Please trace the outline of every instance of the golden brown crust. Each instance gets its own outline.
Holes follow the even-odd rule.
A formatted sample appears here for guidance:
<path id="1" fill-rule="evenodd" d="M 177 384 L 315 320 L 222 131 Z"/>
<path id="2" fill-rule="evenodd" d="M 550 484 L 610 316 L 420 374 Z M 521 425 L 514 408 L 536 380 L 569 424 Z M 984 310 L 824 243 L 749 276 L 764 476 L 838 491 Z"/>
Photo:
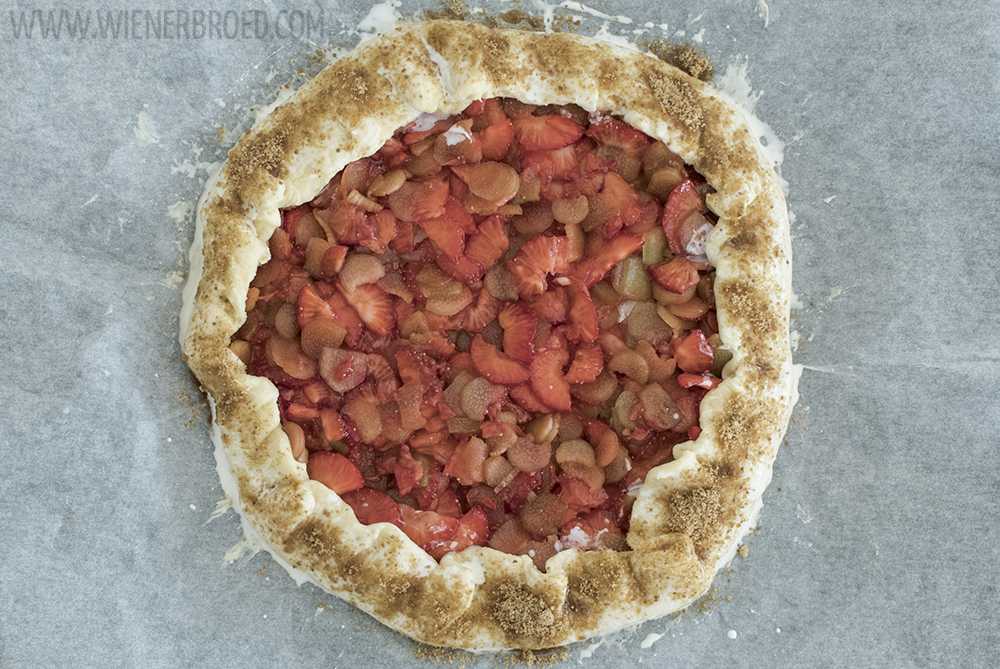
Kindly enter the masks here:
<path id="1" fill-rule="evenodd" d="M 708 85 L 654 58 L 575 35 L 502 31 L 460 22 L 431 21 L 375 38 L 333 64 L 241 138 L 201 204 L 182 334 L 186 359 L 213 401 L 218 440 L 233 477 L 242 514 L 276 556 L 321 586 L 421 642 L 479 650 L 553 647 L 676 611 L 703 594 L 717 570 L 729 560 L 758 505 L 794 401 L 795 381 L 789 349 L 790 247 L 787 215 L 779 183 L 739 113 Z M 279 422 L 275 389 L 267 380 L 251 377 L 227 345 L 245 318 L 245 295 L 257 267 L 268 258 L 267 240 L 280 222 L 279 209 L 309 200 L 349 161 L 375 152 L 394 130 L 424 112 L 457 113 L 472 100 L 504 95 L 542 104 L 574 102 L 589 110 L 609 110 L 650 135 L 665 141 L 718 190 L 707 202 L 720 218 L 707 250 L 717 269 L 717 300 L 721 337 L 734 353 L 724 384 L 704 398 L 699 439 L 675 447 L 675 460 L 650 472 L 634 506 L 628 552 L 565 550 L 549 560 L 544 575 L 527 559 L 476 547 L 435 562 L 392 525 L 359 525 L 349 507 L 324 485 L 308 480 L 304 466 L 294 461 Z"/>

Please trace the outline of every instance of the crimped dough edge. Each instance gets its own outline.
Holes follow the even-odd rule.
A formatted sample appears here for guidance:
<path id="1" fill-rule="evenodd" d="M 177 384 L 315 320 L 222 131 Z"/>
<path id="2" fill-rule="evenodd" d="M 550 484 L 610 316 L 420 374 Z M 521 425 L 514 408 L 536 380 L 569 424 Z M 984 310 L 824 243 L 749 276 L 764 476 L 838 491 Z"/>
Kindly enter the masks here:
<path id="1" fill-rule="evenodd" d="M 477 651 L 553 648 L 681 610 L 703 594 L 753 522 L 797 395 L 788 337 L 792 253 L 787 212 L 779 182 L 740 112 L 713 88 L 650 56 L 574 34 L 542 34 L 492 29 L 463 22 L 429 21 L 376 37 L 335 62 L 249 131 L 234 148 L 201 200 L 182 321 L 183 355 L 211 399 L 217 439 L 238 488 L 238 509 L 275 556 L 326 590 L 358 606 L 388 626 L 424 643 Z M 310 200 L 346 163 L 375 152 L 392 133 L 424 112 L 457 113 L 474 100 L 500 96 L 541 104 L 575 103 L 588 110 L 607 110 L 669 146 L 702 174 L 717 191 L 707 202 L 719 218 L 707 252 L 716 269 L 717 312 L 722 340 L 734 353 L 723 384 L 702 400 L 700 438 L 674 447 L 674 460 L 650 471 L 633 508 L 628 552 L 565 550 L 549 560 L 544 574 L 528 558 L 477 547 L 435 561 L 391 524 L 360 525 L 349 506 L 327 487 L 308 479 L 305 466 L 293 460 L 278 417 L 276 388 L 266 379 L 251 377 L 227 344 L 245 319 L 246 292 L 258 266 L 270 258 L 266 241 L 280 222 L 279 210 Z"/>

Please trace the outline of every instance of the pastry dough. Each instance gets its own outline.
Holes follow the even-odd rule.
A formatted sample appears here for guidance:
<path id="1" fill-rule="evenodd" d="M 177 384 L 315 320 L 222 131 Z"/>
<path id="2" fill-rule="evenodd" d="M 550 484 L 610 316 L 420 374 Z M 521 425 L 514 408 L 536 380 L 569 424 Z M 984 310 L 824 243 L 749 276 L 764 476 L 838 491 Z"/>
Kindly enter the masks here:
<path id="1" fill-rule="evenodd" d="M 789 225 L 781 187 L 740 111 L 709 86 L 648 55 L 576 35 L 503 31 L 461 22 L 433 21 L 402 28 L 367 42 L 334 63 L 261 121 L 238 142 L 201 202 L 182 323 L 183 355 L 212 401 L 217 439 L 241 513 L 276 557 L 324 589 L 355 604 L 389 626 L 421 642 L 476 651 L 559 646 L 679 610 L 703 594 L 753 522 L 797 394 L 788 336 L 791 271 Z M 263 378 L 251 377 L 227 345 L 244 320 L 247 289 L 259 265 L 269 258 L 267 239 L 280 224 L 279 210 L 311 200 L 347 162 L 374 153 L 394 131 L 424 113 L 457 113 L 473 101 L 501 95 L 536 104 L 575 103 L 588 110 L 606 110 L 667 145 L 704 175 L 717 192 L 706 198 L 719 220 L 707 248 L 715 268 L 719 334 L 733 353 L 724 384 L 707 395 L 701 405 L 701 436 L 674 448 L 674 460 L 651 470 L 633 508 L 628 552 L 564 550 L 549 560 L 544 574 L 527 558 L 478 547 L 447 555 L 438 563 L 390 524 L 361 525 L 348 505 L 322 484 L 308 479 L 305 466 L 294 460 L 279 421 L 276 387 Z"/>

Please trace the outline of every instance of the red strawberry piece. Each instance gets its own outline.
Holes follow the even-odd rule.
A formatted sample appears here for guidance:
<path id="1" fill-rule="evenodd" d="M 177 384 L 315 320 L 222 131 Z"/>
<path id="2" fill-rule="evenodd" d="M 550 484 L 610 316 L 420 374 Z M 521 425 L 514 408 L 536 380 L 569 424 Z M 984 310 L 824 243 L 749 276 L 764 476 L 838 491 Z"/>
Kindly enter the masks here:
<path id="1" fill-rule="evenodd" d="M 459 254 L 455 259 L 450 258 L 443 253 L 434 259 L 438 267 L 453 278 L 467 285 L 479 280 L 485 274 L 485 270 L 482 265 L 463 254 Z"/>
<path id="2" fill-rule="evenodd" d="M 692 180 L 686 179 L 676 186 L 669 196 L 664 208 L 662 223 L 670 248 L 675 254 L 687 257 L 694 262 L 703 263 L 708 261 L 704 252 L 706 240 L 713 228 L 712 223 L 702 215 L 704 204 L 695 184 Z"/>
<path id="3" fill-rule="evenodd" d="M 494 265 L 507 251 L 510 245 L 504 220 L 498 216 L 492 216 L 481 222 L 475 234 L 470 237 L 466 246 L 466 257 L 476 262 L 485 269 Z"/>
<path id="4" fill-rule="evenodd" d="M 573 330 L 579 335 L 579 339 L 584 342 L 595 342 L 600 331 L 597 311 L 587 290 L 578 285 L 571 293 L 571 304 L 568 317 L 569 322 L 573 325 Z"/>
<path id="5" fill-rule="evenodd" d="M 342 285 L 338 284 L 338 289 L 343 294 L 344 298 L 354 309 L 365 324 L 379 336 L 385 336 L 389 334 L 395 324 L 395 318 L 392 297 L 381 290 L 374 284 L 363 284 L 358 286 L 352 291 L 347 291 Z"/>
<path id="6" fill-rule="evenodd" d="M 310 478 L 324 484 L 336 493 L 340 494 L 358 490 L 364 487 L 364 480 L 358 467 L 341 454 L 324 451 L 310 453 L 307 463 L 307 471 Z"/>
<path id="7" fill-rule="evenodd" d="M 678 256 L 671 261 L 654 265 L 647 266 L 647 271 L 656 283 L 665 290 L 677 294 L 683 293 L 699 282 L 700 277 L 696 268 L 686 257 Z"/>
<path id="8" fill-rule="evenodd" d="M 560 489 L 559 496 L 568 506 L 570 512 L 576 513 L 585 512 L 602 505 L 608 500 L 608 494 L 601 486 L 594 491 L 589 484 L 577 478 L 563 475 L 558 477 Z"/>
<path id="9" fill-rule="evenodd" d="M 483 440 L 477 437 L 472 437 L 458 445 L 444 470 L 444 474 L 457 479 L 463 485 L 469 485 L 484 482 L 483 466 L 490 453 L 489 447 Z"/>
<path id="10" fill-rule="evenodd" d="M 569 298 L 564 288 L 558 286 L 548 289 L 545 293 L 530 300 L 528 305 L 537 317 L 553 325 L 557 325 L 566 322 Z"/>
<path id="11" fill-rule="evenodd" d="M 592 382 L 599 376 L 604 367 L 604 357 L 601 348 L 595 344 L 586 344 L 577 349 L 572 362 L 566 375 L 566 381 L 570 384 Z"/>
<path id="12" fill-rule="evenodd" d="M 605 176 L 603 188 L 600 193 L 588 199 L 590 211 L 584 222 L 585 229 L 589 229 L 588 224 L 592 227 L 596 227 L 599 233 L 606 239 L 612 239 L 623 226 L 630 226 L 637 220 L 643 210 L 637 193 L 617 174 L 611 173 Z"/>
<path id="13" fill-rule="evenodd" d="M 714 351 L 701 330 L 694 330 L 679 344 L 675 348 L 675 358 L 678 366 L 681 370 L 690 374 L 702 374 L 710 371 L 714 360 Z"/>
<path id="14" fill-rule="evenodd" d="M 421 507 L 422 510 L 428 510 L 433 511 L 445 516 L 456 518 L 461 518 L 463 514 L 461 504 L 455 492 L 448 485 L 450 479 L 442 474 L 439 475 L 444 483 L 444 487 L 437 496 L 432 499 L 426 509 Z"/>
<path id="15" fill-rule="evenodd" d="M 351 506 L 359 522 L 365 525 L 370 525 L 380 522 L 386 522 L 399 526 L 402 521 L 400 506 L 387 495 L 380 491 L 372 488 L 362 487 L 364 488 L 342 494 L 342 499 Z"/>
<path id="16" fill-rule="evenodd" d="M 527 307 L 522 301 L 504 303 L 498 316 L 498 322 L 503 330 L 503 347 L 506 354 L 515 360 L 527 365 L 531 364 L 534 354 L 534 347 L 532 341 L 536 333 L 538 325 L 537 317 Z"/>
<path id="17" fill-rule="evenodd" d="M 442 217 L 445 213 L 445 206 L 449 191 L 447 182 L 442 179 L 433 179 L 424 182 L 408 180 L 397 190 L 387 197 L 387 202 L 394 215 L 401 220 L 411 222 L 418 222 L 426 219 Z"/>
<path id="18" fill-rule="evenodd" d="M 693 440 L 697 440 L 703 430 L 698 426 L 694 426 L 689 429 L 688 434 L 689 439 L 693 441 Z"/>
<path id="19" fill-rule="evenodd" d="M 462 113 L 464 116 L 475 117 L 481 115 L 485 110 L 485 100 L 477 100 L 470 103 Z"/>
<path id="20" fill-rule="evenodd" d="M 405 385 L 415 384 L 425 389 L 429 389 L 437 374 L 437 362 L 425 353 L 408 346 L 403 346 L 396 349 L 395 356 L 400 377 Z"/>
<path id="21" fill-rule="evenodd" d="M 702 375 L 686 373 L 680 373 L 677 378 L 678 384 L 683 388 L 698 387 L 708 389 L 712 389 L 718 386 L 723 380 L 709 375 Z"/>
<path id="22" fill-rule="evenodd" d="M 333 390 L 339 393 L 344 393 L 358 386 L 364 380 L 367 373 L 367 356 L 361 352 L 335 348 L 324 348 L 321 354 L 318 363 L 319 374 Z"/>
<path id="23" fill-rule="evenodd" d="M 430 239 L 441 249 L 442 253 L 452 259 L 456 259 L 465 249 L 465 235 L 461 228 L 449 217 L 442 217 L 421 220 L 418 224 L 427 234 Z"/>
<path id="24" fill-rule="evenodd" d="M 402 445 L 393 465 L 392 470 L 400 495 L 406 495 L 414 488 L 420 486 L 422 481 L 427 474 L 424 463 L 412 456 L 408 445 Z"/>
<path id="25" fill-rule="evenodd" d="M 611 240 L 601 240 L 593 257 L 585 257 L 573 263 L 572 267 L 568 273 L 571 277 L 584 283 L 588 288 L 592 288 L 604 278 L 610 270 L 626 257 L 642 246 L 642 238 L 624 232 Z"/>
<path id="26" fill-rule="evenodd" d="M 507 262 L 505 266 L 513 275 L 521 298 L 528 299 L 544 293 L 547 287 L 547 275 L 561 273 L 568 269 L 568 247 L 566 237 L 550 237 L 540 236 L 532 239 L 523 245 L 513 260 Z"/>
<path id="27" fill-rule="evenodd" d="M 304 327 L 309 323 L 317 319 L 324 319 L 333 320 L 334 316 L 333 311 L 328 303 L 318 295 L 315 288 L 311 285 L 305 285 L 299 292 L 296 305 L 297 307 L 297 322 L 300 328 Z"/>
<path id="28" fill-rule="evenodd" d="M 499 122 L 494 124 L 475 134 L 480 141 L 483 159 L 493 161 L 500 161 L 506 156 L 514 137 L 514 130 L 511 121 L 506 118 Z"/>
<path id="29" fill-rule="evenodd" d="M 543 402 L 554 409 L 562 411 L 570 411 L 571 405 L 570 388 L 563 371 L 564 366 L 569 362 L 569 356 L 564 338 L 558 331 L 554 331 L 543 349 L 537 352 L 531 365 L 530 375 L 532 388 Z"/>
<path id="30" fill-rule="evenodd" d="M 583 154 L 581 145 L 571 145 L 551 151 L 527 151 L 522 155 L 521 160 L 522 175 L 529 174 L 535 174 L 541 177 L 543 184 L 556 180 L 563 181 L 578 176 L 581 158 Z"/>
<path id="31" fill-rule="evenodd" d="M 401 523 L 401 529 L 410 539 L 424 550 L 429 552 L 441 548 L 451 541 L 455 535 L 459 525 L 459 519 L 448 517 L 432 511 L 417 511 L 406 505 L 401 505 L 402 518 Z"/>
<path id="32" fill-rule="evenodd" d="M 480 290 L 477 296 L 474 304 L 470 305 L 463 314 L 462 319 L 463 329 L 471 333 L 480 332 L 484 327 L 497 318 L 500 308 L 500 301 L 495 299 L 487 290 Z"/>
<path id="33" fill-rule="evenodd" d="M 534 391 L 530 383 L 526 383 L 516 386 L 512 386 L 509 392 L 511 399 L 526 411 L 540 413 L 549 413 L 550 407 L 545 403 L 541 399 Z"/>
<path id="34" fill-rule="evenodd" d="M 530 375 L 529 369 L 498 350 L 484 339 L 480 333 L 472 341 L 470 352 L 477 371 L 491 383 L 501 385 L 514 385 L 527 381 Z"/>
<path id="35" fill-rule="evenodd" d="M 338 412 L 331 408 L 324 408 L 319 411 L 324 438 L 329 442 L 337 441 L 343 439 L 345 431 L 343 422 Z"/>
<path id="36" fill-rule="evenodd" d="M 489 530 L 487 513 L 481 506 L 474 506 L 471 510 L 459 519 L 459 524 L 451 540 L 429 551 L 431 556 L 439 560 L 447 553 L 462 551 L 472 546 L 486 546 L 489 535 Z"/>
<path id="37" fill-rule="evenodd" d="M 320 264 L 322 276 L 331 281 L 340 271 L 344 265 L 348 249 L 345 245 L 331 245 L 324 252 Z"/>
<path id="38" fill-rule="evenodd" d="M 358 314 L 346 301 L 342 295 L 334 290 L 326 299 L 332 310 L 336 321 L 347 330 L 347 334 L 345 340 L 348 346 L 356 346 L 360 340 L 364 330 L 364 324 Z"/>
<path id="39" fill-rule="evenodd" d="M 644 133 L 628 125 L 609 116 L 604 116 L 590 124 L 586 132 L 587 136 L 591 138 L 600 146 L 613 146 L 637 158 L 641 158 L 642 155 L 651 144 L 650 138 Z"/>
<path id="40" fill-rule="evenodd" d="M 584 129 L 573 121 L 557 114 L 538 117 L 530 116 L 519 118 L 513 121 L 514 134 L 520 144 L 528 151 L 560 149 L 574 142 L 583 135 Z"/>

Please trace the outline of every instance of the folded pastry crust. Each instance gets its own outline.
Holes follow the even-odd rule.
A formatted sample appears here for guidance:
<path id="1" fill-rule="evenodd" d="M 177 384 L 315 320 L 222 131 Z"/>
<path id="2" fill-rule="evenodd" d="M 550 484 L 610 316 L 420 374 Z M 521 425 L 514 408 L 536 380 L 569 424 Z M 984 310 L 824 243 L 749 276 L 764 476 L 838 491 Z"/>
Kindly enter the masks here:
<path id="1" fill-rule="evenodd" d="M 791 361 L 788 332 L 791 275 L 789 225 L 781 187 L 741 112 L 709 86 L 648 55 L 576 35 L 502 31 L 462 22 L 430 21 L 372 39 L 334 63 L 256 125 L 235 146 L 201 202 L 182 323 L 183 355 L 212 401 L 217 441 L 230 471 L 235 504 L 272 553 L 324 589 L 358 606 L 389 626 L 421 642 L 477 651 L 558 646 L 680 610 L 705 592 L 718 569 L 727 563 L 755 516 L 794 402 L 796 378 Z M 267 240 L 280 223 L 279 210 L 311 200 L 346 163 L 374 153 L 392 133 L 424 112 L 458 113 L 474 100 L 502 96 L 537 104 L 575 103 L 588 110 L 607 110 L 668 146 L 704 175 L 717 192 L 707 196 L 707 205 L 720 217 L 707 249 L 717 273 L 715 285 L 720 336 L 733 353 L 723 384 L 704 397 L 699 438 L 674 447 L 674 460 L 650 471 L 633 507 L 628 552 L 564 550 L 548 561 L 544 574 L 527 558 L 476 547 L 435 561 L 391 524 L 360 525 L 350 507 L 323 484 L 309 480 L 305 466 L 294 460 L 279 421 L 276 389 L 267 379 L 249 376 L 242 362 L 228 348 L 231 336 L 245 320 L 246 293 L 259 265 L 269 259 Z"/>

